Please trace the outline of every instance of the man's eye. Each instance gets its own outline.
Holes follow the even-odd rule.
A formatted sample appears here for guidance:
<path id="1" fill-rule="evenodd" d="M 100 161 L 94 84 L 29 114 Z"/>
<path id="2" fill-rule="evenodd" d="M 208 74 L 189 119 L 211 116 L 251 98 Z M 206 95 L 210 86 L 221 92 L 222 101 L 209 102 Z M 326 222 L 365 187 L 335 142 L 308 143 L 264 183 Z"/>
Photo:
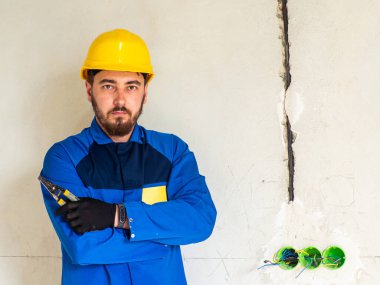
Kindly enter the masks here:
<path id="1" fill-rule="evenodd" d="M 102 88 L 106 90 L 112 90 L 113 88 L 113 86 L 111 85 L 103 85 Z"/>
<path id="2" fill-rule="evenodd" d="M 127 89 L 130 91 L 135 91 L 139 88 L 136 86 L 130 85 L 132 86 L 128 86 Z"/>

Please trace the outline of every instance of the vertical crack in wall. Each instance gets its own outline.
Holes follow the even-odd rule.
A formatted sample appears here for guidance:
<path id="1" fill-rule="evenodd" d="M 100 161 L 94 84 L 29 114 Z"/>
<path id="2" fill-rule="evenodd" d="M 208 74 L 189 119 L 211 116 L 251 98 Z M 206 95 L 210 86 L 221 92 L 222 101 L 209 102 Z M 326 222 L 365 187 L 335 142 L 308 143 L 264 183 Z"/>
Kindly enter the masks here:
<path id="1" fill-rule="evenodd" d="M 292 145 L 295 139 L 288 116 L 286 110 L 286 101 L 287 91 L 291 83 L 290 62 L 289 44 L 288 31 L 288 19 L 287 0 L 278 0 L 278 17 L 280 20 L 281 37 L 283 49 L 283 71 L 281 76 L 283 80 L 284 84 L 284 98 L 283 102 L 284 124 L 286 140 L 288 159 L 288 171 L 289 177 L 288 186 L 289 202 L 294 201 L 294 171 L 295 163 L 294 154 L 293 150 Z"/>

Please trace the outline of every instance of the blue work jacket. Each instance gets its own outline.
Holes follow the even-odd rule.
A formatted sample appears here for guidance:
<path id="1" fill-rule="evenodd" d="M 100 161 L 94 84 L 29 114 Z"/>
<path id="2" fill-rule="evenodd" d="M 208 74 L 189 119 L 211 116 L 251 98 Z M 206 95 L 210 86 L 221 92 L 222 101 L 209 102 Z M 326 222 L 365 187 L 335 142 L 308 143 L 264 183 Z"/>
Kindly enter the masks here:
<path id="1" fill-rule="evenodd" d="M 59 206 L 46 189 L 42 187 L 42 193 L 49 217 L 61 242 L 62 256 L 62 284 L 66 285 L 97 284 L 102 285 L 113 284 L 155 285 L 186 284 L 180 246 L 205 240 L 211 235 L 216 220 L 216 210 L 203 176 L 200 175 L 194 155 L 183 141 L 174 135 L 147 130 L 136 124 L 129 141 L 125 143 L 114 143 L 102 130 L 94 118 L 90 127 L 75 135 L 53 145 L 46 154 L 41 175 L 56 184 L 70 190 L 76 197 L 90 197 L 109 203 L 121 203 L 125 204 L 130 230 L 115 228 L 108 228 L 79 235 L 74 232 L 61 216 L 53 215 Z"/>

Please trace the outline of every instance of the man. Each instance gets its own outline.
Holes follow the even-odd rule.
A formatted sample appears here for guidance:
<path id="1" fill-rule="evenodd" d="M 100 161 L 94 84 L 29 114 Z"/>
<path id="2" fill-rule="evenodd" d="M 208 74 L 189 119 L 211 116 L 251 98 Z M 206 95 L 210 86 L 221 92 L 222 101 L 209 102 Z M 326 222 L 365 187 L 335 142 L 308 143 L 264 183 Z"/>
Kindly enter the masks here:
<path id="1" fill-rule="evenodd" d="M 206 185 L 204 177 L 199 174 L 195 158 L 184 142 L 176 136 L 148 130 L 136 124 L 148 96 L 148 84 L 153 76 L 148 49 L 142 39 L 128 31 L 119 29 L 102 34 L 92 43 L 81 71 L 82 78 L 86 80 L 87 97 L 96 115 L 90 127 L 77 134 L 53 145 L 46 155 L 41 176 L 62 187 L 68 189 L 81 200 L 74 202 L 68 202 L 60 208 L 46 189 L 42 187 L 44 201 L 50 218 L 61 242 L 63 267 L 62 284 L 78 285 L 83 284 L 135 284 L 165 284 L 186 284 L 181 254 L 179 246 L 202 241 L 208 238 L 212 232 L 216 216 L 216 210 Z"/>

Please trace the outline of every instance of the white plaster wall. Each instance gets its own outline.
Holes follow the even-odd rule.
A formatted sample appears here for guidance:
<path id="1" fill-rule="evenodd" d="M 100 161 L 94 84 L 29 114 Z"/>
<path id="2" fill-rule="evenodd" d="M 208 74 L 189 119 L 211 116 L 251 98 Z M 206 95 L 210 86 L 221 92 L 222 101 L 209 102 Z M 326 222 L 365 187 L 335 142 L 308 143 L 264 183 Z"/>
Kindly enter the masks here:
<path id="1" fill-rule="evenodd" d="M 380 129 L 378 125 L 380 118 L 379 108 L 380 66 L 380 1 L 323 1 L 289 1 L 290 20 L 292 85 L 289 91 L 287 104 L 293 129 L 297 134 L 294 149 L 296 160 L 295 188 L 297 200 L 285 227 L 289 232 L 288 238 L 301 248 L 310 244 L 314 244 L 322 249 L 331 244 L 341 245 L 345 250 L 348 258 L 345 266 L 334 274 L 315 271 L 315 274 L 304 275 L 299 279 L 317 281 L 327 285 L 336 282 L 340 284 L 378 284 L 380 266 L 375 261 L 380 251 L 379 233 L 380 225 L 377 220 L 380 213 L 379 200 L 380 147 L 379 142 Z M 291 238 L 291 234 L 297 234 L 297 238 Z"/>
<path id="2" fill-rule="evenodd" d="M 380 155 L 376 122 L 380 115 L 377 111 L 379 72 L 379 4 L 375 1 L 289 1 L 292 85 L 287 95 L 287 109 L 294 131 L 298 134 L 294 147 L 296 159 L 296 202 L 287 205 L 287 154 L 284 146 L 281 107 L 284 86 L 279 76 L 282 60 L 277 1 L 260 0 L 212 1 L 45 1 L 1 0 L 0 5 L 0 52 L 2 92 L 0 99 L 0 112 L 3 124 L 1 145 L 0 184 L 2 195 L 0 202 L 0 284 L 60 284 L 60 253 L 59 242 L 46 215 L 37 179 L 45 152 L 53 143 L 79 131 L 88 125 L 92 118 L 92 110 L 85 98 L 84 83 L 79 77 L 79 71 L 90 43 L 100 33 L 117 27 L 126 28 L 142 36 L 149 45 L 156 75 L 150 87 L 149 100 L 140 123 L 150 129 L 174 133 L 186 140 L 196 154 L 201 172 L 205 175 L 218 210 L 218 219 L 213 236 L 205 243 L 183 247 L 185 266 L 189 284 L 294 284 L 295 272 L 285 272 L 276 268 L 255 270 L 280 247 L 289 244 L 299 248 L 312 244 L 322 249 L 329 244 L 341 244 L 350 255 L 346 266 L 335 272 L 319 269 L 314 272 L 306 272 L 297 279 L 299 284 L 373 284 L 378 276 L 378 241 L 379 227 L 376 223 L 378 195 L 376 190 Z"/>

